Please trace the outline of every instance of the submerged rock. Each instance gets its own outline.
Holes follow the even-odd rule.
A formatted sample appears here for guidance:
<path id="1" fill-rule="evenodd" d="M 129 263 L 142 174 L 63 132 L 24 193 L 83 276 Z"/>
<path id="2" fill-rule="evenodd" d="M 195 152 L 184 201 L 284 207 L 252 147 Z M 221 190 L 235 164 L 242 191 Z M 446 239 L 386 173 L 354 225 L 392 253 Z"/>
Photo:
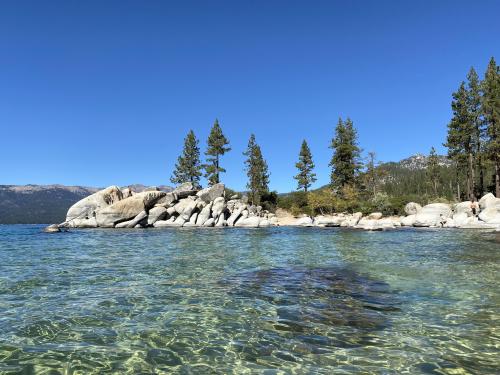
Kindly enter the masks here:
<path id="1" fill-rule="evenodd" d="M 351 327 L 351 335 L 386 328 L 390 323 L 390 313 L 399 310 L 399 301 L 387 283 L 369 278 L 346 268 L 336 267 L 319 267 L 315 268 L 300 267 L 276 268 L 245 273 L 226 278 L 220 282 L 230 294 L 243 298 L 262 300 L 274 306 L 277 315 L 271 322 L 275 330 L 296 334 L 299 339 L 310 334 L 316 334 L 331 327 Z"/>

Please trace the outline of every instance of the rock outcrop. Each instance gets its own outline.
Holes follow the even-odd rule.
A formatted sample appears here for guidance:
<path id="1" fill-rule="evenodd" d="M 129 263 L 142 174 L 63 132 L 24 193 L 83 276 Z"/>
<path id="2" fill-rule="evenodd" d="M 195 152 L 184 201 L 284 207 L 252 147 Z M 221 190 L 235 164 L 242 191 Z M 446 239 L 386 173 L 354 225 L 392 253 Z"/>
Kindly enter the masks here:
<path id="1" fill-rule="evenodd" d="M 60 225 L 47 227 L 46 231 L 55 232 L 62 227 L 79 228 L 136 228 L 153 227 L 157 228 L 172 227 L 266 227 L 276 225 L 288 225 L 308 227 L 338 227 L 353 228 L 373 231 L 393 229 L 401 227 L 488 228 L 500 228 L 500 200 L 491 194 L 485 195 L 479 202 L 476 214 L 472 210 L 472 201 L 462 202 L 452 206 L 444 203 L 433 203 L 423 207 L 411 201 L 403 208 L 407 216 L 385 216 L 380 212 L 375 212 L 363 217 L 362 212 L 333 214 L 329 215 L 294 217 L 285 211 L 278 209 L 275 214 L 264 210 L 259 206 L 250 205 L 245 196 L 238 198 L 237 194 L 226 200 L 224 184 L 218 184 L 201 190 L 197 189 L 190 183 L 185 183 L 168 193 L 153 188 L 138 192 L 127 189 L 120 190 L 117 186 L 111 186 L 95 193 L 74 204 L 68 211 L 66 221 Z"/>
<path id="2" fill-rule="evenodd" d="M 249 227 L 269 226 L 278 224 L 275 215 L 263 210 L 260 206 L 248 205 L 245 199 L 239 199 L 235 195 L 227 202 L 225 198 L 225 189 L 223 184 L 219 184 L 200 190 L 196 189 L 191 183 L 185 183 L 168 193 L 152 188 L 136 193 L 126 189 L 121 190 L 115 186 L 104 189 L 76 203 L 68 213 L 68 220 L 56 227 L 88 228 L 93 227 L 109 228 L 176 227 L 222 227 L 226 226 Z"/>

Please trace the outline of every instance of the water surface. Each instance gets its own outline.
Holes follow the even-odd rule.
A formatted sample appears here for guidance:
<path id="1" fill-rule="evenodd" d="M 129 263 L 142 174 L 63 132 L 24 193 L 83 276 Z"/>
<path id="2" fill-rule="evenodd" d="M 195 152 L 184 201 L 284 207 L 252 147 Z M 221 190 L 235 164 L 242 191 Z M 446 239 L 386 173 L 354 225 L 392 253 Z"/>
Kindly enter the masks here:
<path id="1" fill-rule="evenodd" d="M 286 373 L 349 374 L 353 373 L 396 374 L 495 374 L 500 369 L 500 277 L 500 245 L 493 234 L 478 231 L 407 229 L 383 232 L 364 232 L 332 228 L 188 229 L 110 230 L 76 230 L 66 233 L 44 234 L 41 226 L 0 226 L 0 374 L 83 374 L 96 373 L 135 374 Z"/>

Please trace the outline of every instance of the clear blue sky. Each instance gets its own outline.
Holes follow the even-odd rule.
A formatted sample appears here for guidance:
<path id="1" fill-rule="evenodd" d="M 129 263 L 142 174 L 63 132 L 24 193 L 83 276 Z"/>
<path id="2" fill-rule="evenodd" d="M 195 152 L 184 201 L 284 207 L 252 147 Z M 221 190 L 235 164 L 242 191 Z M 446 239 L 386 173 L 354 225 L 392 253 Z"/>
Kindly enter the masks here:
<path id="1" fill-rule="evenodd" d="M 283 192 L 295 189 L 295 164 L 302 139 L 308 139 L 316 162 L 319 186 L 328 182 L 329 145 L 338 116 L 350 116 L 358 129 L 360 144 L 365 151 L 375 151 L 381 161 L 398 160 L 416 152 L 427 153 L 433 145 L 441 152 L 450 113 L 450 96 L 473 65 L 482 76 L 491 55 L 500 60 L 500 1 L 178 1 L 2 1 L 0 11 L 0 184 L 54 183 L 99 186 L 141 183 L 152 185 L 167 184 L 188 129 L 194 129 L 203 151 L 210 127 L 217 116 L 234 149 L 222 160 L 228 172 L 223 179 L 231 188 L 244 189 L 243 152 L 251 132 L 255 133 L 271 170 L 271 188 Z"/>

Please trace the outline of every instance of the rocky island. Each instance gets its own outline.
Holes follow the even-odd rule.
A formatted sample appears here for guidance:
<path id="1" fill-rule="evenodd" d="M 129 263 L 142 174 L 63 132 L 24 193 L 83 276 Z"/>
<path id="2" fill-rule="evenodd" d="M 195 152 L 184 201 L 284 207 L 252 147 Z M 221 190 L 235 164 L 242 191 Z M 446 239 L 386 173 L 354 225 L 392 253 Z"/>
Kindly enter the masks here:
<path id="1" fill-rule="evenodd" d="M 294 217 L 286 211 L 278 209 L 276 213 L 263 210 L 261 206 L 249 204 L 247 196 L 238 194 L 227 197 L 224 184 L 220 183 L 204 189 L 197 189 L 190 183 L 184 183 L 170 192 L 161 191 L 157 188 L 151 188 L 141 192 L 135 192 L 131 189 L 112 186 L 98 191 L 79 201 L 69 208 L 64 223 L 48 226 L 45 231 L 56 232 L 66 228 L 143 228 L 152 227 L 156 228 L 169 227 L 267 227 L 271 226 L 344 227 L 368 230 L 384 230 L 405 226 L 438 228 L 493 229 L 500 230 L 500 199 L 489 193 L 479 199 L 477 212 L 473 213 L 473 204 L 469 201 L 456 204 L 434 203 L 421 207 L 418 203 L 409 202 L 405 208 L 406 216 L 391 216 L 385 217 L 378 211 L 365 216 L 360 212 L 311 217 L 310 216 Z"/>

